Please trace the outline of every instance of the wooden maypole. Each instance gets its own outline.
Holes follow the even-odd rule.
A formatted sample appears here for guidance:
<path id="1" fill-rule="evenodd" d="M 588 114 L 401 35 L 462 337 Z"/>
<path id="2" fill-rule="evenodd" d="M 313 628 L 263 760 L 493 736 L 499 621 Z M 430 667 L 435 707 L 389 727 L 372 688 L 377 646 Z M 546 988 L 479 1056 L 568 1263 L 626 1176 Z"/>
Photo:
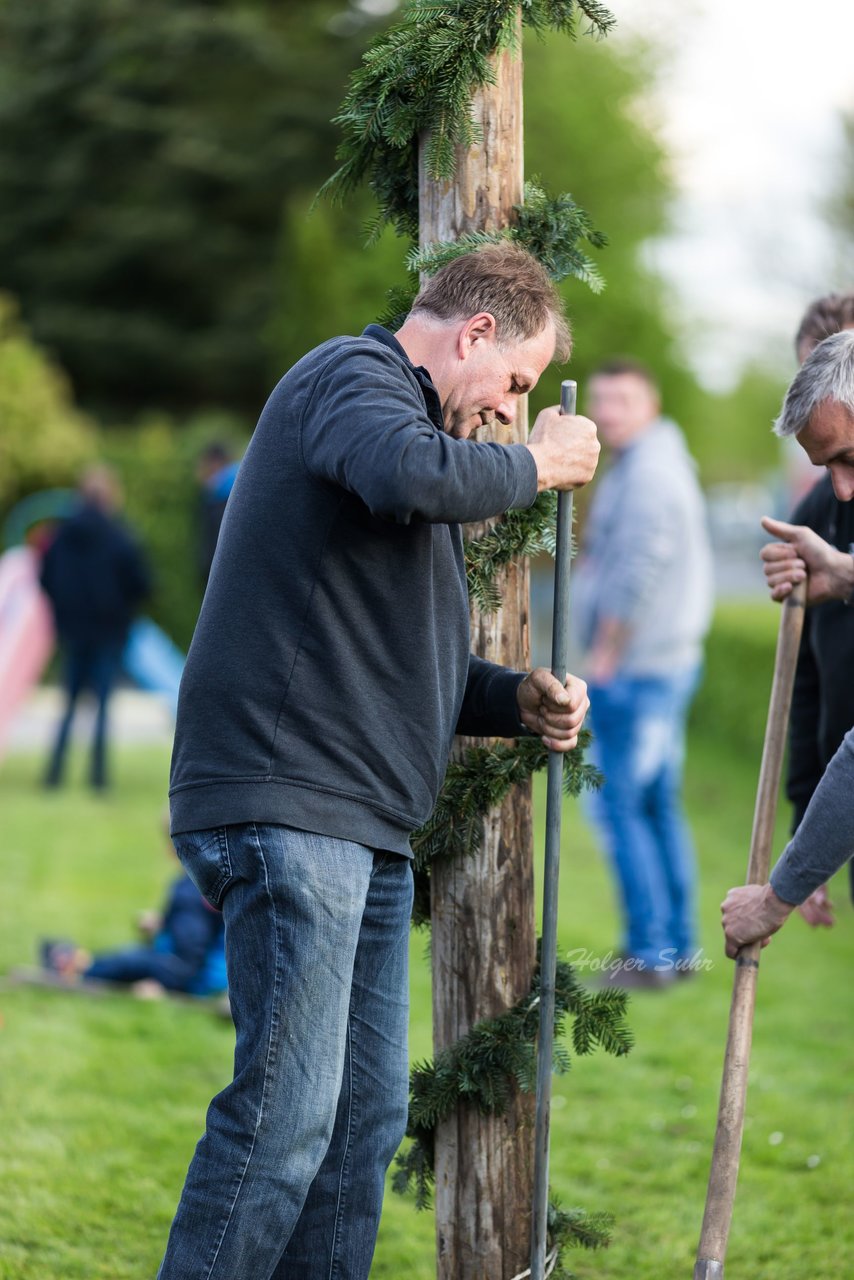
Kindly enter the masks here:
<path id="1" fill-rule="evenodd" d="M 504 1012 L 530 990 L 535 963 L 535 945 L 531 784 L 514 789 L 503 804 L 485 819 L 482 851 L 476 858 L 436 862 L 431 877 L 434 1049 L 436 1053 L 459 1039 L 479 1020 Z M 533 1150 L 533 1098 L 519 1093 L 505 1114 L 489 1117 L 464 1104 L 436 1128 L 435 1193 L 438 1280 L 509 1280 L 528 1266 Z M 471 110 L 482 138 L 471 150 L 458 147 L 454 180 L 438 182 L 427 175 L 424 161 L 425 139 L 421 140 L 419 186 L 419 237 L 422 245 L 455 239 L 465 232 L 498 230 L 508 225 L 523 193 L 522 58 L 505 52 L 494 57 L 495 84 L 477 92 Z M 507 568 L 498 583 L 504 603 L 495 614 L 472 609 L 472 651 L 486 659 L 521 670 L 529 667 L 529 572 L 524 558 Z M 512 427 L 484 428 L 479 437 L 518 443 L 527 440 L 527 408 L 521 401 Z M 468 537 L 484 532 L 482 526 L 467 529 Z"/>

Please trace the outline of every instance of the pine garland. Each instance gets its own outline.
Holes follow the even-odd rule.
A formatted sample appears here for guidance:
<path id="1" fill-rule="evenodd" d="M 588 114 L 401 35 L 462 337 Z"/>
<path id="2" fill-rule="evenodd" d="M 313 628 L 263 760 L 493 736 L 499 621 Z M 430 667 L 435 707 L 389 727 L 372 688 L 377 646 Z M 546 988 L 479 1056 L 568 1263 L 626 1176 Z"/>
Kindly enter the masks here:
<path id="1" fill-rule="evenodd" d="M 341 166 L 322 188 L 340 199 L 367 178 L 379 209 L 374 231 L 391 222 L 399 234 L 418 239 L 418 135 L 428 133 L 425 161 L 429 177 L 438 180 L 453 178 L 456 146 L 473 147 L 481 138 L 471 115 L 471 98 L 478 89 L 495 82 L 490 57 L 516 43 L 516 20 L 521 6 L 523 23 L 541 34 L 550 29 L 576 37 L 579 12 L 587 17 L 591 34 L 604 37 L 614 24 L 614 16 L 597 0 L 520 0 L 486 0 L 412 0 L 401 21 L 374 41 L 364 55 L 335 121 L 342 127 L 343 140 L 336 154 Z"/>
<path id="2" fill-rule="evenodd" d="M 604 288 L 604 281 L 596 265 L 579 246 L 584 239 L 595 248 L 605 247 L 609 241 L 604 234 L 594 228 L 588 214 L 576 203 L 568 192 L 551 197 L 536 178 L 525 183 L 523 203 L 513 206 L 515 222 L 498 232 L 467 232 L 454 241 L 437 242 L 411 250 L 406 261 L 409 283 L 389 290 L 385 308 L 378 321 L 394 331 L 401 326 L 418 291 L 420 274 L 433 274 L 455 258 L 484 246 L 508 240 L 524 248 L 541 262 L 556 283 L 570 276 L 585 282 L 596 294 Z"/>
<path id="3" fill-rule="evenodd" d="M 452 1113 L 462 1098 L 485 1114 L 503 1113 L 511 1102 L 514 1086 L 531 1093 L 536 1089 L 536 1046 L 539 1017 L 539 967 L 530 993 L 503 1014 L 477 1023 L 464 1037 L 438 1054 L 433 1062 L 416 1066 L 411 1073 L 410 1102 L 407 1135 L 411 1141 L 409 1147 L 397 1156 L 393 1187 L 399 1194 L 414 1191 L 417 1208 L 425 1208 L 430 1204 L 434 1175 L 434 1137 L 436 1125 Z M 575 1054 L 587 1055 L 598 1045 L 615 1057 L 627 1054 L 634 1040 L 625 1020 L 627 993 L 614 988 L 591 992 L 583 987 L 569 964 L 558 961 L 555 988 L 555 1070 L 564 1074 L 569 1068 L 570 1056 L 559 1040 L 568 1017 L 572 1018 L 572 1041 Z M 562 1216 L 567 1242 L 583 1243 L 590 1247 L 607 1243 L 607 1217 L 573 1212 Z"/>
<path id="4" fill-rule="evenodd" d="M 589 1249 L 605 1248 L 610 1243 L 612 1226 L 614 1222 L 613 1215 L 605 1212 L 590 1213 L 580 1208 L 562 1209 L 556 1199 L 550 1199 L 548 1207 L 547 1233 L 558 1262 L 551 1274 L 551 1280 L 576 1280 L 575 1274 L 569 1270 L 562 1255 L 567 1248 L 580 1246 Z"/>
<path id="5" fill-rule="evenodd" d="M 578 246 L 583 239 L 596 248 L 607 246 L 607 237 L 593 227 L 590 217 L 573 199 L 569 192 L 551 197 L 537 178 L 525 182 L 523 203 L 513 206 L 515 221 L 508 227 L 496 232 L 467 232 L 454 241 L 437 242 L 411 251 L 406 264 L 409 272 L 433 274 L 455 258 L 489 244 L 509 240 L 524 248 L 540 261 L 556 283 L 572 275 L 584 281 L 598 294 L 605 286 L 596 266 Z"/>
<path id="6" fill-rule="evenodd" d="M 502 803 L 511 788 L 524 782 L 547 764 L 548 750 L 539 737 L 532 736 L 488 747 L 470 747 L 459 760 L 449 763 L 443 786 L 430 820 L 411 838 L 415 884 L 415 895 L 412 919 L 416 928 L 430 923 L 430 868 L 435 861 L 474 857 L 482 846 L 483 820 L 490 810 Z M 589 730 L 582 729 L 577 747 L 564 755 L 564 789 L 567 795 L 576 796 L 584 789 L 592 789 L 601 785 L 601 776 L 596 768 L 584 760 L 584 751 L 592 739 Z"/>
<path id="7" fill-rule="evenodd" d="M 548 490 L 540 494 L 530 508 L 509 511 L 481 538 L 465 540 L 465 564 L 469 595 L 482 612 L 495 612 L 501 605 L 501 595 L 494 581 L 498 572 L 516 558 L 545 552 L 554 556 L 555 537 L 556 492 Z"/>

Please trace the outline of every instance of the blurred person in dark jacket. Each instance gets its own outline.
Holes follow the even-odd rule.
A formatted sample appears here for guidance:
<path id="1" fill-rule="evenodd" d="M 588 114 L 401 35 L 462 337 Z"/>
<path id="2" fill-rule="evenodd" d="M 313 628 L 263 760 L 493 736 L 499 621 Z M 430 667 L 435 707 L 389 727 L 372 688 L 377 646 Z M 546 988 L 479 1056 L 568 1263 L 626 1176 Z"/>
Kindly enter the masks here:
<path id="1" fill-rule="evenodd" d="M 62 781 L 65 757 L 77 701 L 83 690 L 90 689 L 97 701 L 90 776 L 91 786 L 100 790 L 107 786 L 106 753 L 107 705 L 116 679 L 132 618 L 142 600 L 150 593 L 150 579 L 147 564 L 134 538 L 117 516 L 121 503 L 120 487 L 112 471 L 101 464 L 86 469 L 79 486 L 80 506 L 61 526 L 44 559 L 40 581 L 51 602 L 64 661 L 63 667 L 67 702 L 46 773 L 45 785 L 56 788 Z"/>
<path id="2" fill-rule="evenodd" d="M 854 609 L 845 598 L 828 598 L 812 604 L 806 612 L 798 660 L 790 719 L 786 792 L 793 807 L 792 834 L 796 832 L 828 764 L 854 723 Z M 854 549 L 854 503 L 845 502 L 835 494 L 830 473 L 826 473 L 799 502 L 788 523 L 766 519 L 763 523 L 766 531 L 782 541 L 769 544 L 761 553 L 773 599 L 782 600 L 790 590 L 789 569 L 802 576 L 807 544 L 811 553 L 830 547 L 846 556 Z M 821 297 L 807 307 L 795 339 L 796 356 L 801 365 L 824 339 L 845 329 L 854 329 L 854 289 Z M 833 925 L 833 913 L 826 886 L 822 884 L 799 908 L 810 925 Z M 852 863 L 852 885 L 854 889 L 854 867 Z"/>

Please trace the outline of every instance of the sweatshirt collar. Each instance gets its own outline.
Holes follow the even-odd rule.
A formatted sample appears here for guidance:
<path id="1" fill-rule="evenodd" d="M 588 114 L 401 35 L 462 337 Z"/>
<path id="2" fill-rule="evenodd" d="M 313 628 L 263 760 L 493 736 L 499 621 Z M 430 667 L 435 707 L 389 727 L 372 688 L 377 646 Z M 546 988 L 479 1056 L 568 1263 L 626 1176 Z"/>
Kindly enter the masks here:
<path id="1" fill-rule="evenodd" d="M 413 373 L 422 390 L 428 415 L 433 423 L 441 430 L 445 430 L 444 420 L 440 397 L 427 369 L 422 366 L 414 366 L 403 347 L 389 330 L 379 324 L 370 324 L 364 330 L 362 335 L 382 343 L 395 353 Z"/>

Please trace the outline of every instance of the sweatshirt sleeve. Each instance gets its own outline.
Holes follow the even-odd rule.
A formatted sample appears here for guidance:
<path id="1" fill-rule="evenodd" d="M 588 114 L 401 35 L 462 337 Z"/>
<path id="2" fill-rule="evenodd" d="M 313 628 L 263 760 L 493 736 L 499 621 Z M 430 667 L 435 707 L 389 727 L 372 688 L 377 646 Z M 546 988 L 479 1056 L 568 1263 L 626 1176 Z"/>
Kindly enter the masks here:
<path id="1" fill-rule="evenodd" d="M 513 508 L 530 506 L 537 494 L 537 472 L 533 456 L 527 448 L 453 439 L 430 420 L 420 392 L 392 354 L 359 345 L 330 361 L 321 373 L 301 419 L 301 447 L 304 464 L 313 478 L 331 482 L 358 496 L 373 514 L 404 525 L 418 520 L 434 523 L 461 523 L 484 519 Z"/>
<path id="2" fill-rule="evenodd" d="M 529 735 L 520 718 L 516 692 L 525 674 L 489 662 L 470 654 L 466 690 L 456 730 L 459 734 L 487 737 L 497 736 L 510 738 Z"/>
<path id="3" fill-rule="evenodd" d="M 849 860 L 854 852 L 854 729 L 851 729 L 829 764 L 819 785 L 813 795 L 800 826 L 771 873 L 770 883 L 778 897 L 789 903 L 801 903 L 817 888 L 824 883 Z"/>

